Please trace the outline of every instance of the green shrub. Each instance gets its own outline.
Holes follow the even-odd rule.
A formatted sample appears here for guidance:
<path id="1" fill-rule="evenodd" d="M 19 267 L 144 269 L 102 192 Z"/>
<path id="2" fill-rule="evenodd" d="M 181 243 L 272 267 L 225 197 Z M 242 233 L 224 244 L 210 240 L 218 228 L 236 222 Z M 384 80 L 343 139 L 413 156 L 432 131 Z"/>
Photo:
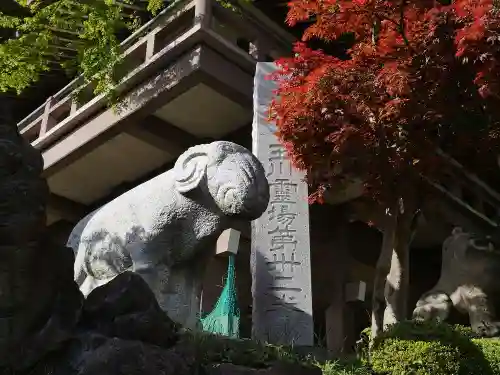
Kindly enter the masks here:
<path id="1" fill-rule="evenodd" d="M 493 375 L 489 364 L 479 347 L 472 341 L 473 333 L 464 328 L 456 328 L 444 323 L 420 322 L 408 321 L 391 327 L 376 339 L 370 358 L 370 363 L 374 371 L 378 374 L 405 375 Z"/>
<path id="2" fill-rule="evenodd" d="M 321 368 L 323 375 L 500 375 L 500 340 L 492 339 L 479 339 L 469 328 L 445 324 L 423 323 L 410 321 L 393 326 L 377 338 L 370 357 L 370 367 L 360 361 L 335 361 L 319 362 L 313 357 L 300 355 L 292 348 L 259 343 L 249 340 L 231 339 L 204 333 L 186 333 L 182 336 L 181 345 L 186 344 L 195 350 L 194 354 L 200 364 L 213 363 L 229 363 L 257 368 L 264 368 L 277 360 L 300 363 Z M 365 331 L 364 335 L 368 337 L 369 333 Z"/>
<path id="3" fill-rule="evenodd" d="M 474 339 L 473 341 L 481 350 L 484 357 L 488 362 L 491 370 L 491 375 L 500 375 L 500 340 L 496 339 Z"/>
<path id="4" fill-rule="evenodd" d="M 345 363 L 338 361 L 330 361 L 325 363 L 317 365 L 321 368 L 323 375 L 371 375 L 372 371 L 358 362 Z"/>

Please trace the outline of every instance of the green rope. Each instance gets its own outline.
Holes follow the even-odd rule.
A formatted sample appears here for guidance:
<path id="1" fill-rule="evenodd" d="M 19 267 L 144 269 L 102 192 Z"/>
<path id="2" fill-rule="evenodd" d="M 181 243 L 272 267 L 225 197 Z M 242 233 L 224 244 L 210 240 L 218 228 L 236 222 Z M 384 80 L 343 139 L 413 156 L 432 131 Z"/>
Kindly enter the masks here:
<path id="1" fill-rule="evenodd" d="M 239 330 L 240 312 L 237 303 L 236 281 L 235 268 L 235 255 L 231 254 L 229 258 L 227 276 L 223 290 L 213 310 L 204 317 L 200 319 L 203 331 L 235 338 L 239 338 Z"/>

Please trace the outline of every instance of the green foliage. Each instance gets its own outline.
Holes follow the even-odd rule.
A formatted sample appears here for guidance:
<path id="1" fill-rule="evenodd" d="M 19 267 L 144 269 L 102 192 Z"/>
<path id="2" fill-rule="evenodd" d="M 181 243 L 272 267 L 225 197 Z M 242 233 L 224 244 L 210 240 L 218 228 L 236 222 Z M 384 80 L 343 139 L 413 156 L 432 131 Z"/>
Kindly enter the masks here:
<path id="1" fill-rule="evenodd" d="M 147 8 L 148 12 L 149 11 L 153 14 L 157 14 L 163 7 L 163 0 L 149 0 Z"/>
<path id="2" fill-rule="evenodd" d="M 252 340 L 238 339 L 233 339 L 218 335 L 201 332 L 194 332 L 183 335 L 183 340 L 189 343 L 196 348 L 196 355 L 199 363 L 209 363 L 213 362 L 220 363 L 232 363 L 238 365 L 258 368 L 267 366 L 271 363 L 277 360 L 281 360 L 289 362 L 299 362 L 305 360 L 293 352 L 291 348 L 265 344 L 260 344 Z"/>
<path id="3" fill-rule="evenodd" d="M 182 335 L 181 345 L 185 344 L 194 349 L 197 360 L 200 364 L 217 363 L 228 363 L 255 368 L 265 368 L 277 360 L 319 367 L 324 375 L 491 375 L 500 375 L 500 340 L 477 338 L 470 328 L 430 322 L 424 323 L 409 321 L 391 327 L 376 339 L 370 358 L 370 365 L 357 360 L 353 361 L 319 361 L 311 356 L 302 356 L 296 353 L 293 348 L 259 343 L 249 340 L 233 339 L 201 332 L 188 332 Z M 364 336 L 369 336 L 369 330 L 364 330 Z"/>
<path id="4" fill-rule="evenodd" d="M 485 359 L 488 361 L 492 375 L 500 375 L 500 341 L 497 339 L 487 339 L 481 338 L 483 339 L 473 339 L 473 341 L 481 350 Z"/>
<path id="5" fill-rule="evenodd" d="M 293 348 L 260 343 L 251 340 L 239 339 L 234 339 L 202 332 L 186 332 L 182 337 L 180 345 L 186 345 L 191 348 L 194 348 L 194 354 L 197 360 L 201 365 L 211 363 L 230 363 L 241 366 L 246 366 L 254 368 L 263 368 L 267 367 L 277 360 L 292 363 L 301 363 L 307 366 L 316 366 L 320 368 L 324 375 L 371 375 L 370 370 L 362 365 L 358 362 L 347 362 L 333 361 L 321 362 L 310 356 L 303 356 L 296 353 Z"/>
<path id="6" fill-rule="evenodd" d="M 18 39 L 14 40 L 10 40 L 0 45 L 0 90 L 4 92 L 13 89 L 19 93 L 34 82 L 38 80 L 41 73 L 49 70 L 50 60 L 48 56 L 50 49 L 51 32 L 47 30 L 41 30 L 35 34 L 35 32 L 22 36 Z"/>
<path id="7" fill-rule="evenodd" d="M 372 375 L 372 370 L 358 362 L 345 363 L 338 361 L 330 361 L 322 364 L 318 364 L 322 371 L 323 375 Z"/>
<path id="8" fill-rule="evenodd" d="M 0 28 L 11 29 L 13 36 L 0 44 L 0 91 L 4 92 L 13 90 L 19 93 L 38 81 L 45 72 L 56 69 L 64 69 L 72 76 L 82 75 L 81 90 L 88 82 L 94 94 L 104 94 L 112 102 L 116 99 L 114 90 L 119 79 L 122 57 L 117 32 L 124 29 L 135 30 L 140 24 L 139 19 L 135 14 L 125 13 L 123 5 L 113 0 L 58 0 L 45 7 L 42 0 L 36 0 L 28 6 L 26 0 L 16 0 L 19 4 L 30 9 L 31 15 L 27 17 L 14 17 L 0 13 Z M 147 10 L 155 16 L 165 5 L 164 0 L 148 0 Z M 216 0 L 225 7 L 238 11 L 232 0 Z M 82 90 L 75 93 L 76 100 L 87 94 L 90 90 Z M 131 4 L 134 0 L 121 0 L 122 3 Z M 178 0 L 173 0 L 169 6 L 174 6 Z"/>
<path id="9" fill-rule="evenodd" d="M 409 321 L 394 326 L 390 328 L 376 339 L 370 358 L 371 367 L 376 373 L 398 375 L 493 375 L 487 356 L 481 351 L 482 347 L 475 344 L 471 330 L 460 327 L 453 327 L 447 324 L 423 323 Z M 494 355 L 494 350 L 492 346 L 488 350 Z"/>
<path id="10" fill-rule="evenodd" d="M 43 6 L 39 0 L 29 6 L 31 13 L 30 17 L 19 18 L 0 14 L 0 27 L 17 31 L 18 35 L 0 44 L 0 91 L 14 90 L 19 93 L 37 81 L 43 72 L 59 67 L 67 70 L 73 74 L 83 74 L 84 83 L 93 82 L 94 94 L 110 94 L 115 84 L 114 70 L 120 59 L 120 50 L 117 32 L 125 28 L 132 29 L 138 27 L 138 19 L 133 15 L 124 14 L 122 6 L 111 0 L 59 0 L 47 6 Z M 163 6 L 163 0 L 149 0 L 148 10 L 156 14 Z M 27 6 L 25 1 L 18 1 L 22 6 Z M 132 0 L 125 0 L 125 4 Z"/>
<path id="11" fill-rule="evenodd" d="M 369 347 L 371 336 L 371 327 L 368 327 L 363 330 L 360 335 L 360 341 L 359 339 L 356 345 L 356 352 L 359 359 L 363 364 L 368 366 L 369 364 Z"/>

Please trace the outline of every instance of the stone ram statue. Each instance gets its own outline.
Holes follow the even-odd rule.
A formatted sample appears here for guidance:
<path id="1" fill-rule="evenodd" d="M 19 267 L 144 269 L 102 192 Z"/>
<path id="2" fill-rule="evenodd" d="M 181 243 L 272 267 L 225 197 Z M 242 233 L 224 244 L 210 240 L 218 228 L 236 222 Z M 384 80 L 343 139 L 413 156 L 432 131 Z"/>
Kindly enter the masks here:
<path id="1" fill-rule="evenodd" d="M 488 241 L 484 244 L 479 244 L 479 239 L 459 228 L 455 228 L 450 236 L 444 241 L 442 249 L 442 266 L 440 279 L 434 287 L 420 298 L 413 313 L 413 318 L 421 320 L 429 320 L 433 319 L 443 321 L 448 318 L 451 308 L 455 307 L 459 312 L 468 314 L 471 327 L 476 333 L 486 337 L 499 336 L 499 325 L 495 318 L 495 309 L 494 302 L 500 295 L 500 284 L 499 280 L 500 268 L 500 253 L 494 251 L 493 245 Z"/>
<path id="2" fill-rule="evenodd" d="M 236 228 L 260 217 L 266 210 L 269 200 L 269 187 L 263 167 L 257 158 L 245 148 L 230 142 L 219 141 L 191 147 L 176 160 L 174 168 L 132 189 L 90 214 L 77 224 L 70 236 L 67 244 L 75 251 L 74 277 L 84 295 L 88 295 L 95 288 L 106 283 L 126 270 L 130 270 L 142 276 L 154 293 L 162 309 L 179 323 L 191 328 L 196 324 L 201 284 L 206 258 L 213 255 L 216 239 L 227 228 Z"/>

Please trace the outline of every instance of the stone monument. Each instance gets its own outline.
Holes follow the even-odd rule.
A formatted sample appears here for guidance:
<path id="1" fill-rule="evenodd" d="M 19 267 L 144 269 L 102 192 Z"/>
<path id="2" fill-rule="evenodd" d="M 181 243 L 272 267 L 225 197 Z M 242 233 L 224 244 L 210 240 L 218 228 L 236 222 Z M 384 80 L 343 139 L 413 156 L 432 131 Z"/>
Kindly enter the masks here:
<path id="1" fill-rule="evenodd" d="M 242 146 L 230 142 L 219 141 L 191 147 L 180 156 L 172 169 L 132 189 L 90 214 L 77 225 L 70 236 L 68 244 L 76 253 L 75 278 L 84 295 L 88 295 L 94 288 L 104 284 L 126 270 L 130 270 L 142 276 L 155 294 L 160 305 L 172 319 L 188 328 L 195 328 L 198 321 L 199 302 L 203 272 L 209 257 L 213 256 L 219 235 L 226 229 L 242 227 L 262 215 L 269 203 L 269 187 L 262 165 L 252 153 Z"/>
<path id="2" fill-rule="evenodd" d="M 292 344 L 298 346 L 313 346 L 313 326 L 309 224 L 308 191 L 303 174 L 292 167 L 285 150 L 275 135 L 275 126 L 267 120 L 269 107 L 276 84 L 265 78 L 277 67 L 272 63 L 257 63 L 254 85 L 253 151 L 259 160 L 263 163 L 270 186 L 270 201 L 266 212 L 252 224 L 253 322 L 253 338 L 277 344 Z"/>

